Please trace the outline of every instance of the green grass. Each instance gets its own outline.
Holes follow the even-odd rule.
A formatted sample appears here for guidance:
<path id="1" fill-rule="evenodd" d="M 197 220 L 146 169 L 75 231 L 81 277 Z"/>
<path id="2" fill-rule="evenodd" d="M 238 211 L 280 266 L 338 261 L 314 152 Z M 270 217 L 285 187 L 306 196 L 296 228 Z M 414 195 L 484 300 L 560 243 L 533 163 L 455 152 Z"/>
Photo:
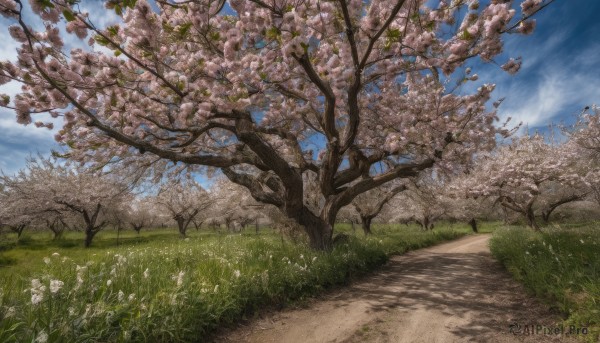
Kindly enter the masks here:
<path id="1" fill-rule="evenodd" d="M 48 342 L 177 342 L 202 341 L 214 329 L 255 313 L 265 306 L 280 305 L 317 294 L 324 289 L 345 284 L 355 276 L 362 275 L 385 263 L 389 255 L 423 247 L 467 234 L 469 230 L 465 226 L 439 227 L 432 232 L 423 232 L 413 227 L 375 226 L 373 237 L 364 238 L 359 232 L 354 236 L 349 228 L 342 225 L 335 230 L 349 233 L 349 238 L 328 253 L 311 251 L 303 244 L 292 244 L 270 230 L 264 229 L 259 233 L 225 234 L 192 231 L 186 240 L 179 239 L 175 230 L 146 231 L 139 236 L 132 232 L 122 233 L 117 247 L 115 232 L 104 232 L 97 237 L 92 248 L 83 249 L 81 233 L 70 233 L 60 241 L 49 241 L 50 237 L 43 234 L 33 234 L 17 243 L 13 237 L 6 237 L 0 244 L 2 256 L 11 262 L 0 268 L 0 342 L 9 342 L 42 340 L 46 334 Z"/>
<path id="2" fill-rule="evenodd" d="M 567 227 L 554 227 L 545 229 L 543 233 L 536 233 L 523 227 L 508 228 L 496 231 L 490 243 L 491 250 L 495 257 L 502 262 L 513 275 L 537 296 L 543 299 L 566 315 L 566 325 L 590 325 L 590 334 L 585 338 L 592 342 L 597 342 L 600 334 L 600 228 L 596 225 L 571 225 Z"/>

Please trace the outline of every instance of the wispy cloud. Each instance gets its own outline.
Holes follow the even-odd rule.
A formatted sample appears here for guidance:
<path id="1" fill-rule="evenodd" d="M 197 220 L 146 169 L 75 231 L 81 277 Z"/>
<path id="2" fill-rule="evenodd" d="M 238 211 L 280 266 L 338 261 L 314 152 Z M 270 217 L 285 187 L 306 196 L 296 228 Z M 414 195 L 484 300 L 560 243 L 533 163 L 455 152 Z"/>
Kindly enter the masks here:
<path id="1" fill-rule="evenodd" d="M 538 53 L 528 53 L 532 58 L 526 58 L 523 67 L 524 76 L 499 83 L 496 95 L 507 96 L 506 100 L 499 112 L 502 117 L 511 117 L 526 124 L 530 127 L 536 127 L 546 125 L 552 122 L 572 119 L 573 114 L 577 113 L 584 107 L 600 100 L 600 73 L 598 69 L 600 62 L 600 44 L 593 44 L 576 52 L 559 48 L 564 43 L 564 39 L 557 39 L 549 42 L 549 47 L 540 47 Z"/>

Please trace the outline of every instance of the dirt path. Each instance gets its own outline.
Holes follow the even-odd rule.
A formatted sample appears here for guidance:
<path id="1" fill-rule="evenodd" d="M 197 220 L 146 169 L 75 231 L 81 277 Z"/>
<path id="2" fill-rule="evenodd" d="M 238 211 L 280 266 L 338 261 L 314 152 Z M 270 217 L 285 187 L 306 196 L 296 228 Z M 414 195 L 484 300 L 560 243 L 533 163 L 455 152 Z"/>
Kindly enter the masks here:
<path id="1" fill-rule="evenodd" d="M 490 255 L 488 245 L 489 235 L 467 236 L 455 241 L 393 257 L 387 265 L 375 274 L 342 290 L 315 301 L 304 309 L 291 309 L 256 320 L 218 339 L 227 342 L 279 343 L 334 342 L 558 342 L 570 341 L 567 336 L 511 334 L 508 326 L 514 322 L 524 325 L 537 324 L 555 328 L 560 319 L 556 314 L 551 314 L 546 307 L 530 297 Z"/>

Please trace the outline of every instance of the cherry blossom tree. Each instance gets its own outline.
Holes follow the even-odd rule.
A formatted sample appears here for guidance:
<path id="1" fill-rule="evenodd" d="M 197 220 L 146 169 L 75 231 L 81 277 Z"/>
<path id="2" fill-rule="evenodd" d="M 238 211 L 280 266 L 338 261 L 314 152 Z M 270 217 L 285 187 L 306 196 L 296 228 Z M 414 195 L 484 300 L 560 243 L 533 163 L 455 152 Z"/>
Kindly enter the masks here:
<path id="1" fill-rule="evenodd" d="M 466 223 L 470 226 L 473 232 L 478 232 L 478 220 L 489 220 L 498 217 L 497 210 L 498 206 L 494 206 L 495 199 L 488 197 L 481 197 L 475 198 L 471 196 L 470 181 L 470 175 L 459 172 L 452 175 L 450 179 L 444 188 L 442 197 L 448 218 Z"/>
<path id="2" fill-rule="evenodd" d="M 584 181 L 589 190 L 589 194 L 600 206 L 600 107 L 594 105 L 590 107 L 586 106 L 579 117 L 577 122 L 573 126 L 564 128 L 564 132 L 568 135 L 574 146 L 578 148 L 578 165 L 581 169 L 584 176 Z"/>
<path id="3" fill-rule="evenodd" d="M 77 170 L 65 165 L 61 165 L 51 158 L 38 158 L 29 160 L 26 167 L 13 176 L 3 175 L 1 178 L 10 208 L 7 212 L 29 216 L 46 214 L 50 219 L 52 214 L 72 213 L 78 216 L 84 224 L 85 240 L 85 246 L 89 248 L 95 235 L 109 223 L 105 215 L 107 210 L 112 206 L 118 206 L 129 193 L 128 187 L 108 177 L 86 171 Z M 18 209 L 27 209 L 22 212 Z"/>
<path id="4" fill-rule="evenodd" d="M 364 234 L 367 235 L 371 234 L 371 223 L 374 218 L 378 216 L 386 204 L 399 193 L 407 189 L 407 185 L 401 184 L 399 185 L 393 182 L 384 185 L 366 192 L 356 197 L 352 202 L 352 204 L 359 216 Z"/>
<path id="5" fill-rule="evenodd" d="M 208 209 L 212 205 L 213 201 L 208 192 L 194 180 L 189 179 L 182 181 L 164 183 L 160 189 L 155 199 L 155 202 L 169 212 L 172 218 L 177 224 L 179 233 L 182 237 L 186 237 L 186 233 L 189 226 L 192 221 L 197 216 Z"/>
<path id="6" fill-rule="evenodd" d="M 0 228 L 5 227 L 16 234 L 18 239 L 20 239 L 22 234 L 25 229 L 32 221 L 31 217 L 22 213 L 16 213 L 11 211 L 11 207 L 8 205 L 9 197 L 2 196 L 2 201 L 0 201 Z"/>
<path id="7" fill-rule="evenodd" d="M 150 227 L 158 222 L 157 208 L 153 202 L 149 197 L 144 197 L 140 198 L 136 198 L 130 205 L 127 212 L 125 221 L 127 222 L 129 226 L 139 234 L 142 228 Z"/>
<path id="8" fill-rule="evenodd" d="M 236 225 L 243 228 L 252 223 L 256 224 L 260 219 L 266 216 L 263 212 L 265 205 L 260 203 L 253 199 L 248 189 L 244 187 L 232 182 L 225 178 L 220 178 L 211 188 L 210 192 L 214 202 L 212 209 L 211 219 L 224 223 L 228 230 L 233 231 Z M 209 219 L 205 215 L 204 220 Z"/>
<path id="9" fill-rule="evenodd" d="M 483 84 L 471 94 L 459 93 L 445 81 L 475 82 L 479 77 L 464 65 L 477 56 L 484 62 L 499 62 L 508 73 L 518 72 L 521 60 L 501 58 L 503 33 L 530 34 L 536 25 L 531 17 L 554 0 L 523 0 L 518 7 L 511 1 L 492 0 L 484 5 L 475 0 L 461 1 L 387 0 L 289 1 L 229 0 L 228 5 L 236 15 L 227 15 L 224 0 L 158 1 L 152 7 L 146 0 L 130 1 L 112 0 L 105 3 L 122 18 L 118 24 L 101 28 L 94 23 L 93 14 L 82 12 L 74 0 L 32 0 L 31 5 L 35 18 L 25 17 L 23 0 L 0 0 L 0 14 L 16 24 L 9 28 L 10 36 L 21 44 L 16 62 L 5 61 L 0 64 L 0 85 L 12 81 L 22 84 L 22 91 L 12 99 L 5 95 L 0 98 L 0 105 L 16 111 L 18 123 L 29 124 L 38 112 L 64 117 L 64 125 L 55 138 L 69 147 L 69 158 L 99 167 L 118 161 L 149 167 L 153 173 L 221 170 L 230 180 L 247 188 L 257 201 L 278 207 L 285 217 L 303 226 L 314 249 L 326 249 L 332 245 L 333 226 L 338 211 L 357 196 L 395 179 L 411 177 L 435 165 L 470 159 L 474 152 L 494 147 L 496 133 L 507 134 L 506 129 L 495 127 L 496 113 L 485 109 L 495 85 Z M 315 172 L 323 202 L 320 212 L 313 212 L 304 205 L 303 174 Z M 67 50 L 59 27 L 64 21 L 67 32 L 88 43 L 92 48 Z M 52 123 L 37 121 L 36 126 L 51 127 Z M 34 20 L 43 22 L 43 27 L 31 25 Z"/>
<path id="10" fill-rule="evenodd" d="M 582 189 L 583 178 L 577 166 L 577 151 L 569 143 L 559 144 L 545 141 L 543 136 L 538 134 L 513 139 L 511 144 L 501 147 L 492 154 L 481 158 L 472 171 L 471 178 L 464 187 L 474 196 L 492 197 L 503 206 L 522 215 L 526 221 L 527 225 L 536 230 L 540 229 L 535 219 L 535 208 L 539 205 L 545 205 L 543 210 L 548 218 L 550 213 L 559 206 L 572 201 L 580 200 L 584 195 L 578 194 Z"/>

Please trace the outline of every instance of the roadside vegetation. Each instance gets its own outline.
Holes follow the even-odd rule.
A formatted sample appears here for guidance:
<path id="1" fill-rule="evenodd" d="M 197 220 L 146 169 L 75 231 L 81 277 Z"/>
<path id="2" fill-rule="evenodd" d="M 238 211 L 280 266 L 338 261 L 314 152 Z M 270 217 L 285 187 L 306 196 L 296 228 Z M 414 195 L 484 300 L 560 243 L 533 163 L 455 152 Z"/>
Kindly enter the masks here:
<path id="1" fill-rule="evenodd" d="M 496 230 L 490 244 L 493 255 L 502 262 L 517 280 L 521 282 L 533 293 L 561 312 L 566 316 L 565 327 L 572 325 L 577 327 L 588 326 L 591 332 L 587 335 L 582 336 L 590 342 L 597 342 L 600 336 L 600 230 L 597 224 L 582 225 L 567 225 L 547 227 L 542 232 L 535 232 L 518 227 L 510 227 Z"/>
<path id="2" fill-rule="evenodd" d="M 43 342 L 173 342 L 200 341 L 217 327 L 251 315 L 265 306 L 281 306 L 331 287 L 344 284 L 354 277 L 368 272 L 384 264 L 390 255 L 431 245 L 468 234 L 471 229 L 464 225 L 442 226 L 433 231 L 424 231 L 414 226 L 375 226 L 371 236 L 354 235 L 347 225 L 338 228 L 348 236 L 330 252 L 321 252 L 310 249 L 306 242 L 293 243 L 269 229 L 233 234 L 198 231 L 190 232 L 187 239 L 179 239 L 172 230 L 149 230 L 138 235 L 132 232 L 121 233 L 118 247 L 115 233 L 110 231 L 99 233 L 92 248 L 83 248 L 80 233 L 69 233 L 59 240 L 52 240 L 40 233 L 23 236 L 17 243 L 9 237 L 2 241 L 2 258 L 11 262 L 0 268 L 0 342 L 30 341 Z"/>

